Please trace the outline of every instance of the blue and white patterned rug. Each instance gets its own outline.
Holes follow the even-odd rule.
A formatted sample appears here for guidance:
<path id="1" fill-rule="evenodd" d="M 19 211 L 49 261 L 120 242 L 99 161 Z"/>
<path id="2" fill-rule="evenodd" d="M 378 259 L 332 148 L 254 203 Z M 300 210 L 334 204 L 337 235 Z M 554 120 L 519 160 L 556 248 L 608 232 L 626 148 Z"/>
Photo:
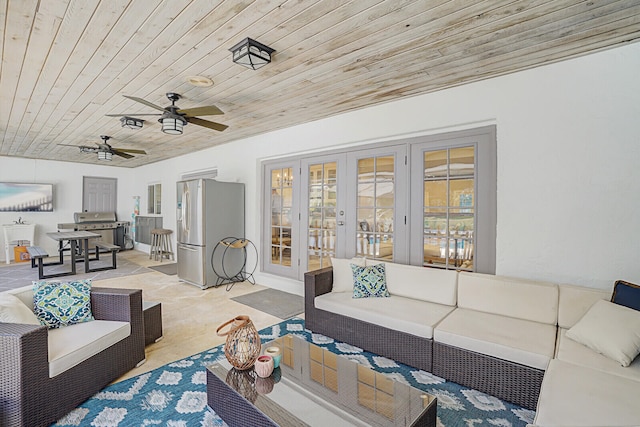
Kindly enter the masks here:
<path id="1" fill-rule="evenodd" d="M 200 427 L 225 426 L 224 422 L 208 408 L 206 394 L 206 375 L 205 366 L 224 356 L 223 345 L 156 369 L 152 371 L 107 387 L 52 426 L 131 427 L 135 426 Z M 355 347 L 309 331 L 304 329 L 304 320 L 294 318 L 259 331 L 263 342 L 291 333 L 388 375 L 394 379 L 426 391 L 438 397 L 438 426 L 449 427 L 476 427 L 491 426 L 506 427 L 525 426 L 533 421 L 535 412 L 500 400 L 496 398 L 442 379 L 431 374 L 361 350 Z"/>

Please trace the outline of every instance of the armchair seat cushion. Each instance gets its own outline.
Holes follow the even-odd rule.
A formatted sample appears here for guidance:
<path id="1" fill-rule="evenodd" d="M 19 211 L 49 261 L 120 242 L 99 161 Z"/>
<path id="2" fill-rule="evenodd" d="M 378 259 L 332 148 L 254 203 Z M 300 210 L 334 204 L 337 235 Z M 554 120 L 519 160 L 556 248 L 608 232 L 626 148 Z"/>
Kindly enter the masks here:
<path id="1" fill-rule="evenodd" d="M 97 354 L 129 336 L 131 332 L 130 322 L 95 320 L 91 322 L 80 323 L 64 327 L 48 330 L 49 377 L 52 378 Z"/>
<path id="2" fill-rule="evenodd" d="M 554 355 L 556 336 L 556 326 L 543 323 L 520 319 L 462 308 L 457 308 L 438 325 L 434 332 L 434 340 L 441 343 L 502 359 L 538 369 L 545 370 L 549 362 Z"/>
<path id="3" fill-rule="evenodd" d="M 413 335 L 429 339 L 433 339 L 433 329 L 454 307 L 393 295 L 387 298 L 369 298 L 353 299 L 349 293 L 339 292 L 331 292 L 314 298 L 316 308 L 356 319 Z"/>

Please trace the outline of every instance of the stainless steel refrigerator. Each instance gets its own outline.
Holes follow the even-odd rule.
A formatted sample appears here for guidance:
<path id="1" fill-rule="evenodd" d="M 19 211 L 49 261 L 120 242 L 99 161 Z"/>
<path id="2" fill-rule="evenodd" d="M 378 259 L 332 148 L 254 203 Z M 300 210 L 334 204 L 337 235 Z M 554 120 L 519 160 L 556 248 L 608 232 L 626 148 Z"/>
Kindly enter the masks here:
<path id="1" fill-rule="evenodd" d="M 244 184 L 240 183 L 220 182 L 209 179 L 196 179 L 177 182 L 177 273 L 179 279 L 205 289 L 220 284 L 220 277 L 243 268 L 245 254 L 240 251 L 227 251 L 222 258 L 224 248 L 218 243 L 227 237 L 244 238 Z"/>

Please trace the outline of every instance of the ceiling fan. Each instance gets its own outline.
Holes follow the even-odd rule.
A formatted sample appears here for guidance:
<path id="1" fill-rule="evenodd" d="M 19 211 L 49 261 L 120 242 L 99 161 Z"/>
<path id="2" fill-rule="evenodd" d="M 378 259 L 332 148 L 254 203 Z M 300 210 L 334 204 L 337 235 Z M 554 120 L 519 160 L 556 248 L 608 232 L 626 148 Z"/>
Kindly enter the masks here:
<path id="1" fill-rule="evenodd" d="M 185 109 L 181 109 L 174 104 L 180 99 L 181 95 L 171 92 L 165 94 L 172 104 L 164 108 L 138 97 L 123 95 L 125 97 L 163 112 L 164 113 L 144 114 L 108 114 L 105 116 L 116 117 L 125 116 L 158 115 L 162 117 L 158 120 L 162 125 L 162 129 L 165 133 L 177 135 L 182 133 L 182 127 L 188 123 L 190 123 L 219 131 L 223 131 L 229 127 L 226 125 L 198 118 L 197 116 L 220 115 L 225 114 L 217 106 L 204 106 Z"/>
<path id="2" fill-rule="evenodd" d="M 111 160 L 113 154 L 128 159 L 136 157 L 128 153 L 141 154 L 147 154 L 144 150 L 132 149 L 125 149 L 112 147 L 107 141 L 112 137 L 104 135 L 99 136 L 104 141 L 101 143 L 96 142 L 97 147 L 62 144 L 57 144 L 63 146 L 69 146 L 79 148 L 82 153 L 98 153 L 98 159 L 103 160 Z"/>

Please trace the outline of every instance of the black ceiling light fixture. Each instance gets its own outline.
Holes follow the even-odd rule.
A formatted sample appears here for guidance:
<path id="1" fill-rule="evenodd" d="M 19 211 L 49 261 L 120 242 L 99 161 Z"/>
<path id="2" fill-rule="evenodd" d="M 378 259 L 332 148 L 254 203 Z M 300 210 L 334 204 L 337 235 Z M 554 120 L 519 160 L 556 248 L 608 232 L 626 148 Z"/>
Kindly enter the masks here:
<path id="1" fill-rule="evenodd" d="M 233 62 L 255 70 L 256 70 L 271 62 L 271 55 L 275 50 L 250 38 L 246 38 L 229 49 L 232 53 Z"/>
<path id="2" fill-rule="evenodd" d="M 131 117 L 127 116 L 123 116 L 120 120 L 123 128 L 134 129 L 141 129 L 143 126 L 144 120 Z"/>

